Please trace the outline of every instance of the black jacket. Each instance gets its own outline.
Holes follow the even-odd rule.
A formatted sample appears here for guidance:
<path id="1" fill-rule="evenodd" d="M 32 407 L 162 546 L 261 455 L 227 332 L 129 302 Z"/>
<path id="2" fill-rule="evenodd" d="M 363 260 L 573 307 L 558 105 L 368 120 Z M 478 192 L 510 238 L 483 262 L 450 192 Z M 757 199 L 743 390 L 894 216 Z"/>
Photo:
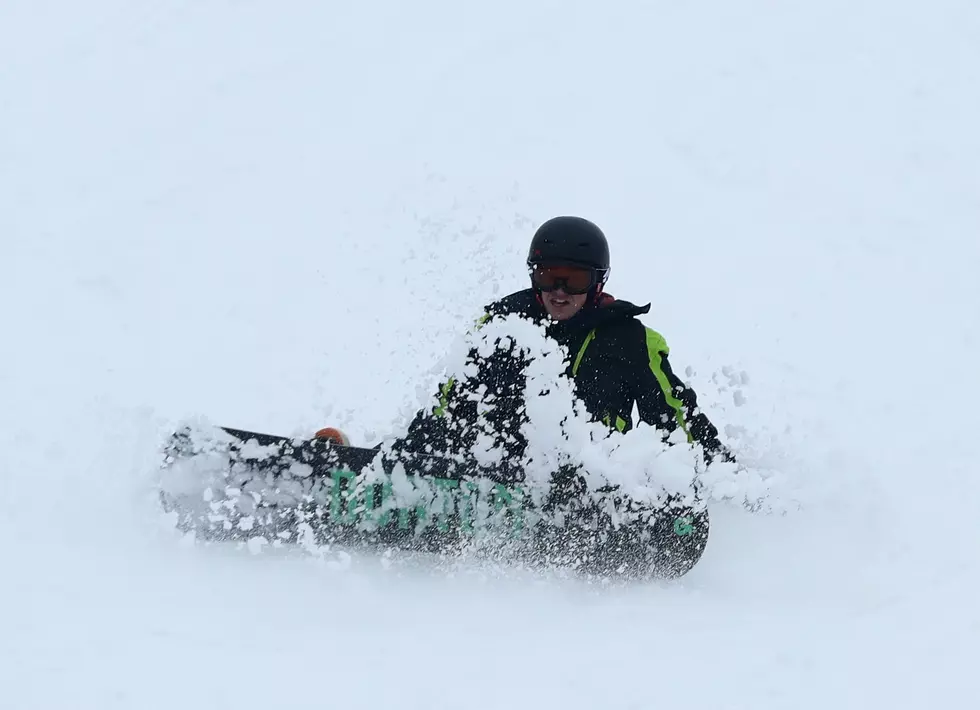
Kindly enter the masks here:
<path id="1" fill-rule="evenodd" d="M 668 361 L 669 350 L 662 335 L 646 327 L 637 317 L 648 312 L 650 305 L 642 307 L 604 295 L 598 305 L 589 306 L 567 321 L 551 322 L 532 289 L 527 289 L 510 295 L 488 306 L 481 324 L 495 318 L 515 314 L 546 326 L 547 335 L 565 348 L 566 375 L 573 378 L 576 394 L 592 417 L 623 433 L 632 429 L 634 404 L 641 420 L 658 428 L 665 437 L 681 426 L 690 440 L 701 443 L 709 462 L 719 455 L 728 460 L 732 458 L 718 440 L 718 431 L 698 408 L 695 392 L 674 374 Z M 442 386 L 437 406 L 417 414 L 399 448 L 410 452 L 464 454 L 480 432 L 488 433 L 513 456 L 521 456 L 525 446 L 518 433 L 522 421 L 526 358 L 505 345 L 483 357 L 474 349 L 468 359 L 475 374 L 460 381 L 451 380 Z"/>

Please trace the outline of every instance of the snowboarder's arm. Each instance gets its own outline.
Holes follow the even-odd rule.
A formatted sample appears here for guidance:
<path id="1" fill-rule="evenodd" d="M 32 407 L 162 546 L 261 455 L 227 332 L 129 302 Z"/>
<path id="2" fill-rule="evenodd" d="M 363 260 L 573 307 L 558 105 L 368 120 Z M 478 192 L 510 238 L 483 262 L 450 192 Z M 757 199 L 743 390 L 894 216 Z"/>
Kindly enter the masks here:
<path id="1" fill-rule="evenodd" d="M 441 383 L 432 403 L 416 413 L 405 436 L 398 441 L 397 448 L 407 453 L 446 453 L 458 451 L 463 444 L 464 424 L 475 421 L 475 407 L 462 396 L 461 385 L 453 376 Z M 481 315 L 474 323 L 473 330 L 477 332 L 492 315 L 491 307 L 487 307 Z M 476 352 L 471 349 L 468 360 L 472 362 L 476 356 Z"/>
<path id="2" fill-rule="evenodd" d="M 653 329 L 645 328 L 645 344 L 641 361 L 637 366 L 641 374 L 636 398 L 639 415 L 644 422 L 671 431 L 681 428 L 687 435 L 689 441 L 701 444 L 709 461 L 715 460 L 734 461 L 733 456 L 719 440 L 717 429 L 699 408 L 695 391 L 675 376 L 668 359 L 669 349 L 663 337 Z"/>
<path id="3" fill-rule="evenodd" d="M 406 435 L 399 440 L 397 447 L 400 451 L 417 454 L 445 454 L 458 452 L 464 443 L 463 439 L 467 430 L 466 423 L 475 416 L 475 405 L 462 395 L 459 384 L 452 378 L 440 386 L 439 390 L 431 404 L 417 413 L 410 424 Z"/>

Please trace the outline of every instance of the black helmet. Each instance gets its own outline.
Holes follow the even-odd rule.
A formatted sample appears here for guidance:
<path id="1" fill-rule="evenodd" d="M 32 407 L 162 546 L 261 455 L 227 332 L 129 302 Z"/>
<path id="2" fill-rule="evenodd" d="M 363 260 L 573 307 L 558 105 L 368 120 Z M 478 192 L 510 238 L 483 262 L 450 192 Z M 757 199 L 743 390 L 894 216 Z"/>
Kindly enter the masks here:
<path id="1" fill-rule="evenodd" d="M 608 242 L 602 230 L 592 222 L 583 218 L 570 216 L 559 216 L 549 220 L 540 226 L 533 236 L 529 250 L 527 262 L 528 266 L 539 264 L 565 264 L 590 267 L 598 271 L 601 282 L 607 278 L 610 265 Z"/>

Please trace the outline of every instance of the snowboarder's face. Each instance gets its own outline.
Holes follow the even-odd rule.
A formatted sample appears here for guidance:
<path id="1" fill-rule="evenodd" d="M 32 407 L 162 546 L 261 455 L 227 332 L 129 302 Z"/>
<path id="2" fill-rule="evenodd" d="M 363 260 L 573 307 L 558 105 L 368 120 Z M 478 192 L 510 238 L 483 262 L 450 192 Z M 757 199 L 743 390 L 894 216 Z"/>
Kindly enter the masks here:
<path id="1" fill-rule="evenodd" d="M 570 295 L 560 288 L 558 290 L 543 292 L 542 297 L 543 306 L 548 314 L 553 320 L 560 321 L 569 319 L 578 313 L 586 303 L 589 294 Z"/>
<path id="2" fill-rule="evenodd" d="M 577 314 L 587 302 L 589 292 L 596 284 L 596 274 L 592 269 L 580 266 L 557 264 L 537 264 L 530 270 L 532 283 L 539 291 L 544 308 L 550 317 L 557 321 L 566 320 Z"/>

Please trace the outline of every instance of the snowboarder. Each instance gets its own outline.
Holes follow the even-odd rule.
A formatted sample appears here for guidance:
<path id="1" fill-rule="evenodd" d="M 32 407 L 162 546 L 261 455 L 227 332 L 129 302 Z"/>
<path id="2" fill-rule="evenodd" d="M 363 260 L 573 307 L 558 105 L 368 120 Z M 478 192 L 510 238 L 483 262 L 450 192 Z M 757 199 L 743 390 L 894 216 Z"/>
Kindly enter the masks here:
<path id="1" fill-rule="evenodd" d="M 607 238 L 595 224 L 579 217 L 557 217 L 546 222 L 534 233 L 527 259 L 531 286 L 488 305 L 463 368 L 440 388 L 433 405 L 416 414 L 405 436 L 372 448 L 352 446 L 342 431 L 327 426 L 315 435 L 334 444 L 224 428 L 219 438 L 206 431 L 199 441 L 191 428 L 175 433 L 166 453 L 171 466 L 204 453 L 206 463 L 188 470 L 207 472 L 201 491 L 188 496 L 186 469 L 177 477 L 178 487 L 161 498 L 167 512 L 177 512 L 182 528 L 222 539 L 254 539 L 293 534 L 329 544 L 355 543 L 443 553 L 463 549 L 480 531 L 498 531 L 503 537 L 479 535 L 481 549 L 538 563 L 567 565 L 581 572 L 640 578 L 682 576 L 700 560 L 709 534 L 709 516 L 696 480 L 692 491 L 669 492 L 655 500 L 604 480 L 551 439 L 553 421 L 556 436 L 591 437 L 592 431 L 580 435 L 565 409 L 565 402 L 614 437 L 634 429 L 633 411 L 663 437 L 674 434 L 700 445 L 708 462 L 733 460 L 708 418 L 699 410 L 695 393 L 671 371 L 665 339 L 638 319 L 650 310 L 605 294 L 610 265 Z M 532 488 L 539 474 L 548 475 L 547 490 Z M 558 406 L 538 394 L 557 394 Z"/>
<path id="2" fill-rule="evenodd" d="M 611 269 L 607 238 L 597 225 L 581 217 L 559 216 L 544 222 L 532 237 L 527 259 L 531 285 L 488 306 L 480 324 L 514 314 L 545 326 L 547 335 L 565 348 L 567 354 L 565 375 L 573 380 L 575 393 L 591 416 L 623 434 L 633 428 L 632 414 L 635 403 L 640 420 L 658 428 L 665 438 L 680 426 L 689 441 L 701 444 L 707 462 L 734 460 L 730 452 L 719 442 L 717 430 L 698 406 L 695 392 L 675 375 L 668 361 L 669 349 L 663 337 L 637 319 L 651 309 L 611 297 L 604 289 Z M 515 426 L 523 417 L 526 360 L 521 354 L 499 348 L 487 357 L 471 351 L 468 362 L 476 366 L 474 376 L 443 383 L 433 408 L 419 412 L 395 448 L 408 453 L 465 453 L 474 442 L 477 431 L 490 431 L 509 456 L 520 457 L 526 446 Z M 478 403 L 493 402 L 493 407 L 478 414 Z"/>

